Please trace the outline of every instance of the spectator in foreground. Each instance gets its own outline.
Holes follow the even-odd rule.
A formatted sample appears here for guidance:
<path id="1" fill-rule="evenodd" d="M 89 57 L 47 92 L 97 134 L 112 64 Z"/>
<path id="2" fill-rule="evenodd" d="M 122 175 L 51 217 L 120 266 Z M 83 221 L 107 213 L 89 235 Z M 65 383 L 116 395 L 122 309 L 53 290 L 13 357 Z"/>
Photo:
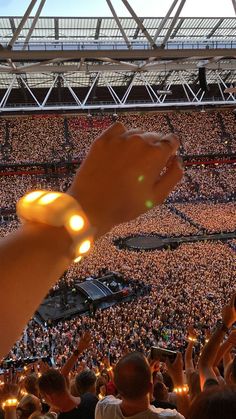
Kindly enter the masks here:
<path id="1" fill-rule="evenodd" d="M 67 387 L 65 377 L 58 371 L 50 368 L 47 372 L 42 375 L 39 379 L 39 387 L 41 395 L 53 410 L 55 409 L 58 413 L 58 419 L 71 419 L 75 418 L 86 419 L 94 419 L 94 415 L 97 399 L 93 394 L 89 393 L 84 394 L 80 397 L 75 397 L 71 395 Z"/>
<path id="2" fill-rule="evenodd" d="M 236 386 L 217 386 L 204 391 L 194 400 L 192 405 L 187 419 L 236 419 Z"/>
<path id="3" fill-rule="evenodd" d="M 87 369 L 79 373 L 76 377 L 75 381 L 78 393 L 81 396 L 87 393 L 96 394 L 96 377 L 95 373 L 91 370 Z"/>
<path id="4" fill-rule="evenodd" d="M 140 419 L 164 418 L 183 419 L 184 417 L 175 410 L 157 408 L 150 405 L 150 394 L 152 394 L 152 377 L 150 367 L 146 358 L 141 353 L 133 352 L 123 357 L 118 363 L 115 369 L 114 376 L 114 381 L 121 399 L 117 399 L 113 396 L 108 396 L 98 402 L 96 409 L 96 419 L 112 419 L 110 418 L 122 419 L 126 417 L 136 417 Z"/>
<path id="5" fill-rule="evenodd" d="M 157 381 L 154 386 L 153 390 L 153 394 L 154 400 L 150 404 L 158 408 L 169 409 L 176 409 L 176 406 L 172 403 L 169 402 L 169 394 L 168 389 L 164 383 L 159 381 Z"/>

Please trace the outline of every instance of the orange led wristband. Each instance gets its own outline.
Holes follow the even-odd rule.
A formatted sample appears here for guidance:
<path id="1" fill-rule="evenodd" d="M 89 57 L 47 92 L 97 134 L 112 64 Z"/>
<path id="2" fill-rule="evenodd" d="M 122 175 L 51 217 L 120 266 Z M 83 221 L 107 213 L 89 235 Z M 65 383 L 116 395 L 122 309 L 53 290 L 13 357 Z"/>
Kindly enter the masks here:
<path id="1" fill-rule="evenodd" d="M 82 258 L 89 250 L 93 241 L 93 232 L 88 219 L 77 201 L 71 196 L 65 193 L 42 190 L 36 190 L 24 195 L 17 203 L 16 209 L 18 217 L 24 222 L 31 222 L 42 223 L 57 227 L 65 227 L 73 241 L 73 256 L 74 262 L 79 262 Z"/>

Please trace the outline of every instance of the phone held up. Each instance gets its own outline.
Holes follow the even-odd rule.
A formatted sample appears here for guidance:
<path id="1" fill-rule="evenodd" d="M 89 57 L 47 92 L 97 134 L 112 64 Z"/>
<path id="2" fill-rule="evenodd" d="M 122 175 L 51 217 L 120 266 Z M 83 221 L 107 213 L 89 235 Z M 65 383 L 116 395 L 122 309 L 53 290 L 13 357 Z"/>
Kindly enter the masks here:
<path id="1" fill-rule="evenodd" d="M 166 362 L 167 357 L 168 358 L 172 364 L 175 360 L 178 352 L 170 350 L 158 347 L 153 347 L 155 346 L 151 347 L 151 355 L 150 355 L 152 360 L 158 360 L 161 362 Z"/>

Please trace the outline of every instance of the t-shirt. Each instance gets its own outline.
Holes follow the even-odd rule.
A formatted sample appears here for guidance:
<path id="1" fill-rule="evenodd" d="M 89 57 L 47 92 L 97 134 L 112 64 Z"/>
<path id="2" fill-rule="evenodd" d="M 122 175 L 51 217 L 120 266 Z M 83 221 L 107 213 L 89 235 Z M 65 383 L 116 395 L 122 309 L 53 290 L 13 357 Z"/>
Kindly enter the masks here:
<path id="1" fill-rule="evenodd" d="M 117 399 L 113 396 L 106 396 L 103 400 L 99 401 L 96 407 L 95 415 L 95 419 L 124 419 L 126 418 L 122 413 L 120 408 L 121 400 Z M 127 419 L 184 419 L 184 417 L 175 410 L 165 409 L 155 407 L 150 405 L 146 411 L 128 417 Z"/>
<path id="2" fill-rule="evenodd" d="M 87 393 L 82 396 L 81 395 L 81 400 L 80 404 L 73 409 L 67 412 L 60 412 L 58 416 L 58 419 L 94 419 L 95 417 L 95 410 L 98 399 L 96 396 L 90 393 Z"/>
<path id="3" fill-rule="evenodd" d="M 165 401 L 161 401 L 155 400 L 150 404 L 158 408 L 169 409 L 176 409 L 176 405 L 175 405 L 172 403 Z"/>

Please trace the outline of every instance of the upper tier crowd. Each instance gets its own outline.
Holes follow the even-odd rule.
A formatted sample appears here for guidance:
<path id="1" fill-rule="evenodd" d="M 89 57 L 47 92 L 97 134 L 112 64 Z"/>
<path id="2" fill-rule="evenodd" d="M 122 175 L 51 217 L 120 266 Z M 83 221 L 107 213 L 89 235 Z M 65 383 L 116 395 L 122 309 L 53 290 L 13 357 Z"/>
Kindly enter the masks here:
<path id="1" fill-rule="evenodd" d="M 191 167 L 187 167 L 183 178 L 176 189 L 170 195 L 168 199 L 169 203 L 180 202 L 195 202 L 208 200 L 216 202 L 229 202 L 232 198 L 235 191 L 235 167 L 231 165 L 219 165 L 221 166 Z M 15 204 L 20 197 L 27 192 L 39 188 L 44 189 L 65 191 L 71 183 L 73 177 L 67 174 L 55 175 L 37 175 L 26 173 L 26 174 L 1 176 L 1 186 L 0 209 L 7 208 L 14 209 Z"/>
<path id="2" fill-rule="evenodd" d="M 0 118 L 0 135 L 1 155 L 0 159 L 3 163 L 7 159 L 7 163 L 26 162 L 40 162 L 57 161 L 68 158 L 68 151 L 72 157 L 81 160 L 85 157 L 92 142 L 98 135 L 114 121 L 114 116 L 105 115 L 97 116 L 73 116 L 48 115 L 44 116 L 25 116 L 10 118 Z M 143 113 L 120 114 L 115 117 L 129 128 L 141 127 L 145 131 L 152 129 L 153 131 L 167 133 L 171 131 L 179 135 L 181 139 L 181 154 L 186 155 L 214 154 L 219 153 L 224 154 L 236 152 L 236 147 L 234 139 L 236 132 L 235 115 L 232 110 L 220 111 L 208 111 L 204 113 L 196 112 L 181 112 L 157 113 L 153 112 Z M 2 151 L 10 146 L 10 151 L 6 153 Z"/>

